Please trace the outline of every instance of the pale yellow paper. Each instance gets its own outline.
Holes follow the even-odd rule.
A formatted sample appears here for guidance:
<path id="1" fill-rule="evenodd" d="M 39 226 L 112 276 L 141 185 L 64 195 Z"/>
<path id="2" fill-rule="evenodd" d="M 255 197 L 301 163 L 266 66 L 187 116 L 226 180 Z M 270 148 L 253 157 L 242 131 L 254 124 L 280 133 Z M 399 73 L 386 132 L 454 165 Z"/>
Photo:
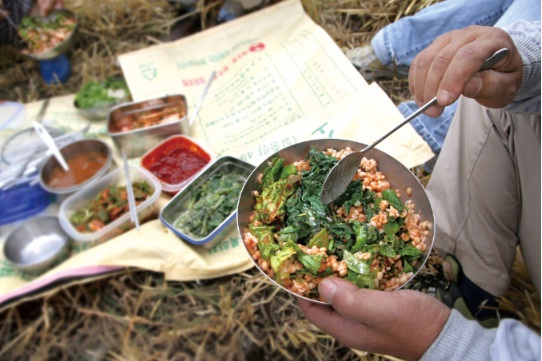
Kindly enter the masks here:
<path id="1" fill-rule="evenodd" d="M 288 0 L 260 11 L 175 42 L 155 46 L 120 56 L 119 60 L 135 101 L 179 93 L 186 95 L 189 106 L 189 119 L 193 116 L 208 78 L 213 71 L 217 72 L 193 127 L 183 126 L 183 131 L 205 144 L 216 156 L 231 155 L 256 164 L 281 148 L 305 140 L 323 138 L 345 138 L 369 144 L 403 120 L 392 102 L 377 84 L 367 84 L 328 35 L 307 16 L 298 0 Z M 57 273 L 81 267 L 103 265 L 140 268 L 164 273 L 168 280 L 191 280 L 223 276 L 248 269 L 253 264 L 240 241 L 234 222 L 217 237 L 215 249 L 189 245 L 164 228 L 158 219 L 105 243 L 76 254 L 45 274 L 33 279 L 42 280 Z M 107 133 L 105 120 L 91 122 L 81 117 L 73 106 L 73 95 L 53 98 L 42 123 L 69 131 L 81 129 L 90 124 L 87 136 L 104 140 L 113 147 L 116 164 L 121 164 L 119 153 Z M 377 147 L 411 167 L 421 164 L 433 156 L 428 146 L 410 126 L 406 126 Z M 0 259 L 0 296 L 27 284 L 32 280 Z M 42 102 L 26 104 L 28 127 L 39 111 Z M 0 227 L 0 245 L 14 225 Z M 3 141 L 15 131 L 11 129 L 0 134 Z M 164 206 L 170 197 L 162 193 L 160 207 Z M 139 165 L 139 159 L 130 159 L 131 165 Z M 49 207 L 48 212 L 54 212 L 57 204 Z"/>

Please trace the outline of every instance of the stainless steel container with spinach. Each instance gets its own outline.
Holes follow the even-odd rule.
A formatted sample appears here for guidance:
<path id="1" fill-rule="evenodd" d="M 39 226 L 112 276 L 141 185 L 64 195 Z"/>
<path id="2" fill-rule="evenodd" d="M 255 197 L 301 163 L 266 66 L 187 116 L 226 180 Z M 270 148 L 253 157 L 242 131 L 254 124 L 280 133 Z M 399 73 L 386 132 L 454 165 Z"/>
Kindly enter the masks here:
<path id="1" fill-rule="evenodd" d="M 182 239 L 192 244 L 209 247 L 213 245 L 213 240 L 235 217 L 239 195 L 246 179 L 255 167 L 239 159 L 229 156 L 224 156 L 217 159 L 202 170 L 200 174 L 170 200 L 163 209 L 160 215 L 161 222 Z"/>

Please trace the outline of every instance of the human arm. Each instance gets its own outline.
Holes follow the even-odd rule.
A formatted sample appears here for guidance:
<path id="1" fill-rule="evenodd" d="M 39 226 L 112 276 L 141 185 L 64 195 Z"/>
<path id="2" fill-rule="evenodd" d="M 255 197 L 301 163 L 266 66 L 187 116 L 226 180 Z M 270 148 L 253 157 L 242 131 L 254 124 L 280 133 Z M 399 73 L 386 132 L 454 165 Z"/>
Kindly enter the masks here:
<path id="1" fill-rule="evenodd" d="M 505 109 L 515 112 L 530 112 L 540 112 L 541 88 L 541 30 L 540 21 L 536 22 L 519 21 L 503 28 L 512 38 L 522 58 L 523 68 L 523 76 L 521 86 L 512 103 L 507 105 Z"/>
<path id="2" fill-rule="evenodd" d="M 327 278 L 319 285 L 319 293 L 328 302 L 330 306 L 313 303 L 300 298 L 299 305 L 306 318 L 323 331 L 334 337 L 344 346 L 364 351 L 399 357 L 406 360 L 436 361 L 445 360 L 453 361 L 486 360 L 527 360 L 540 359 L 540 336 L 516 320 L 506 319 L 501 321 L 497 329 L 485 329 L 477 321 L 465 319 L 457 310 L 452 310 L 433 297 L 413 290 L 401 290 L 394 292 L 389 292 L 361 289 L 347 281 L 339 278 Z"/>
<path id="3" fill-rule="evenodd" d="M 514 100 L 521 90 L 530 84 L 528 80 L 536 78 L 535 73 L 524 74 L 524 54 L 519 53 L 527 47 L 514 43 L 519 40 L 517 34 L 508 34 L 505 30 L 493 27 L 472 26 L 467 28 L 450 32 L 438 38 L 414 59 L 409 76 L 409 85 L 415 100 L 419 105 L 424 104 L 436 95 L 439 105 L 433 107 L 426 112 L 428 116 L 437 116 L 441 114 L 444 107 L 456 101 L 461 94 L 474 99 L 479 103 L 489 108 L 503 108 Z M 478 72 L 479 68 L 489 56 L 498 50 L 505 47 L 509 49 L 508 55 L 494 66 L 492 70 Z M 529 36 L 523 39 L 530 44 L 537 41 Z M 538 69 L 540 66 L 540 52 L 538 51 Z M 540 38 L 538 34 L 538 49 L 540 45 Z M 541 26 L 538 22 L 538 32 Z"/>
<path id="4" fill-rule="evenodd" d="M 444 360 L 453 361 L 484 360 L 513 360 L 518 361 L 541 360 L 540 336 L 517 320 L 509 319 L 504 319 L 500 321 L 498 328 L 490 329 L 484 328 L 475 321 L 465 319 L 457 310 L 453 310 L 442 332 L 424 355 L 421 361 L 437 361 Z"/>
<path id="5" fill-rule="evenodd" d="M 59 9 L 64 7 L 64 0 L 4 0 L 0 2 L 0 20 L 4 19 L 8 16 L 18 24 L 23 16 L 27 14 L 34 16 L 38 15 L 46 17 L 55 9 Z"/>

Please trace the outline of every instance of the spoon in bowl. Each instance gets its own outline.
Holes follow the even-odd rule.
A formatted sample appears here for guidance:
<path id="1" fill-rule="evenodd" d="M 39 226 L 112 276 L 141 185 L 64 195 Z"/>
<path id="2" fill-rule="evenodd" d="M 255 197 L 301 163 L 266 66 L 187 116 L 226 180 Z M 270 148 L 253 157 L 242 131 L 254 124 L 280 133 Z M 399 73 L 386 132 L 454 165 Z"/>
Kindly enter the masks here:
<path id="1" fill-rule="evenodd" d="M 333 167 L 323 183 L 321 195 L 321 200 L 323 204 L 329 204 L 344 192 L 356 173 L 365 154 L 397 130 L 414 119 L 418 116 L 437 103 L 437 98 L 435 97 L 429 101 L 408 117 L 401 123 L 370 145 L 361 150 L 353 152 L 344 157 Z M 508 53 L 508 48 L 502 48 L 489 57 L 482 66 L 479 71 L 489 70 Z"/>

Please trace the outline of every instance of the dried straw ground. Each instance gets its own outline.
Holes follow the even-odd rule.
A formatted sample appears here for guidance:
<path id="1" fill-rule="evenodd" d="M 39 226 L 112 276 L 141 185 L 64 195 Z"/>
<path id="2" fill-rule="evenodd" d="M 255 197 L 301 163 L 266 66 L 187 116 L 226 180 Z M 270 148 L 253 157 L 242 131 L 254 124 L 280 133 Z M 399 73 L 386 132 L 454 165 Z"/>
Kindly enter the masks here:
<path id="1" fill-rule="evenodd" d="M 161 274 L 133 270 L 112 275 L 82 284 L 66 286 L 51 294 L 12 307 L 0 313 L 0 360 L 359 360 L 396 360 L 390 357 L 353 351 L 342 347 L 332 338 L 316 329 L 302 317 L 293 298 L 274 287 L 253 269 L 248 272 L 218 279 L 199 282 L 165 282 Z M 164 0 L 109 0 L 101 1 L 65 0 L 68 6 L 80 15 L 80 38 L 71 53 L 73 75 L 65 85 L 44 86 L 36 63 L 20 58 L 8 45 L 0 48 L 0 96 L 25 102 L 75 92 L 84 81 L 120 74 L 120 70 L 115 64 L 116 55 L 167 40 L 171 31 L 189 33 L 214 26 L 214 20 L 223 1 L 198 1 L 196 13 L 180 15 L 173 5 Z M 306 12 L 332 36 L 340 47 L 351 47 L 367 42 L 377 30 L 400 17 L 412 14 L 438 0 L 365 0 L 361 1 L 303 0 Z M 516 260 L 513 285 L 500 304 L 500 309 L 514 315 L 536 331 L 540 332 L 540 297 L 529 280 L 523 263 L 520 257 Z M 396 103 L 410 97 L 406 80 L 379 81 L 382 87 Z M 438 256 L 434 256 L 430 263 L 439 264 Z M 180 20 L 183 26 L 174 27 Z"/>

